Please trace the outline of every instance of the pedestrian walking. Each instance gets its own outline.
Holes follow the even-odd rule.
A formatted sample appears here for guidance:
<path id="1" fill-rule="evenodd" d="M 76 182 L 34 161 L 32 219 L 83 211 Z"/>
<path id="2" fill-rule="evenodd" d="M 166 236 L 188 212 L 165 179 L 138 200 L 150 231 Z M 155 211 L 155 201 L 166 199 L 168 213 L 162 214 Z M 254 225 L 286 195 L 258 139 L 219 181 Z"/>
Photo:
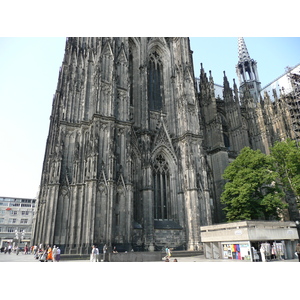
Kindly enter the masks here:
<path id="1" fill-rule="evenodd" d="M 300 243 L 298 243 L 296 247 L 296 252 L 298 257 L 299 263 L 300 261 Z"/>
<path id="2" fill-rule="evenodd" d="M 170 248 L 166 247 L 165 251 L 166 253 L 166 258 L 169 259 L 170 259 L 171 255 L 171 253 Z"/>

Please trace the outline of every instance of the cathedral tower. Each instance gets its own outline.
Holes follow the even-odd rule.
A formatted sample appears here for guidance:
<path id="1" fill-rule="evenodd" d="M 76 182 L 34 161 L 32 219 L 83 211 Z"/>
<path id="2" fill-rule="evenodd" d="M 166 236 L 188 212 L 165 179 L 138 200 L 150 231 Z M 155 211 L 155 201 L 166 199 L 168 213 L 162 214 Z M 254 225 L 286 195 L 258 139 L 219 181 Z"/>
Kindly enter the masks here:
<path id="1" fill-rule="evenodd" d="M 255 100 L 256 102 L 260 101 L 260 96 L 261 84 L 259 80 L 257 69 L 257 63 L 255 60 L 251 59 L 249 54 L 245 43 L 244 38 L 240 37 L 238 40 L 238 63 L 236 67 L 236 71 L 239 79 L 240 87 L 240 91 L 243 95 L 246 91 L 248 89 L 251 95 Z"/>
<path id="2" fill-rule="evenodd" d="M 53 103 L 41 181 L 33 242 L 59 245 L 65 253 L 88 253 L 92 244 L 115 246 L 125 250 L 135 249 L 154 250 L 164 246 L 191 250 L 198 248 L 200 241 L 200 226 L 212 223 L 211 204 L 207 179 L 207 165 L 202 145 L 202 133 L 199 120 L 199 105 L 196 94 L 192 56 L 188 38 L 108 38 L 86 38 L 67 38 L 64 58 Z"/>

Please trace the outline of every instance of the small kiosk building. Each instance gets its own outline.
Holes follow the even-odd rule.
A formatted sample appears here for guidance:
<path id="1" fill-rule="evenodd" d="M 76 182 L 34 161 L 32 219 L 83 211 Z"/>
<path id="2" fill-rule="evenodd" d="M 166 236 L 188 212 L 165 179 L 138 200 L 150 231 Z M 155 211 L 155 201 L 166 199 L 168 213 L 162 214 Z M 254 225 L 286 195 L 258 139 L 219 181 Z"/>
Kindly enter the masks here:
<path id="1" fill-rule="evenodd" d="M 201 239 L 203 243 L 204 256 L 209 259 L 235 259 L 255 261 L 267 261 L 273 259 L 290 259 L 295 258 L 295 249 L 299 238 L 297 228 L 295 222 L 289 221 L 285 222 L 269 221 L 242 221 L 236 222 L 205 226 L 201 226 Z"/>

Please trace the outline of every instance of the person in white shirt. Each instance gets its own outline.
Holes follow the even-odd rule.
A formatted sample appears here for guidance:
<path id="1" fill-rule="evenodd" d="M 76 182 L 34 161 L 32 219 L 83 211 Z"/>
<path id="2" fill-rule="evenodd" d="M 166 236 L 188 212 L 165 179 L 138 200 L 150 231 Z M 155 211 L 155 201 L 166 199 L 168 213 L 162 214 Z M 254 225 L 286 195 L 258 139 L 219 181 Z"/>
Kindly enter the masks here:
<path id="1" fill-rule="evenodd" d="M 56 260 L 57 254 L 57 247 L 54 245 L 52 252 L 53 259 L 53 263 L 54 262 L 58 261 Z"/>

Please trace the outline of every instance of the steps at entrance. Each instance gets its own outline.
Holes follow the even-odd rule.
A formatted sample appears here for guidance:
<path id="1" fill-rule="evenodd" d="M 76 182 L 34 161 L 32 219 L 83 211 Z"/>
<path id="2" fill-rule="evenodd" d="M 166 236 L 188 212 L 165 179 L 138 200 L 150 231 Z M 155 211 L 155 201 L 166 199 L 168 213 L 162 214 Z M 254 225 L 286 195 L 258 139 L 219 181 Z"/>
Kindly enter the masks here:
<path id="1" fill-rule="evenodd" d="M 202 255 L 204 254 L 202 250 L 198 250 L 200 251 L 171 251 L 172 257 L 189 257 Z M 61 256 L 61 260 L 88 260 L 90 259 L 90 255 L 88 254 L 62 254 Z M 102 254 L 101 252 L 99 258 L 102 259 Z"/>
<path id="2" fill-rule="evenodd" d="M 197 251 L 171 251 L 171 255 L 174 257 L 188 257 L 202 255 L 205 253 L 201 250 Z"/>

